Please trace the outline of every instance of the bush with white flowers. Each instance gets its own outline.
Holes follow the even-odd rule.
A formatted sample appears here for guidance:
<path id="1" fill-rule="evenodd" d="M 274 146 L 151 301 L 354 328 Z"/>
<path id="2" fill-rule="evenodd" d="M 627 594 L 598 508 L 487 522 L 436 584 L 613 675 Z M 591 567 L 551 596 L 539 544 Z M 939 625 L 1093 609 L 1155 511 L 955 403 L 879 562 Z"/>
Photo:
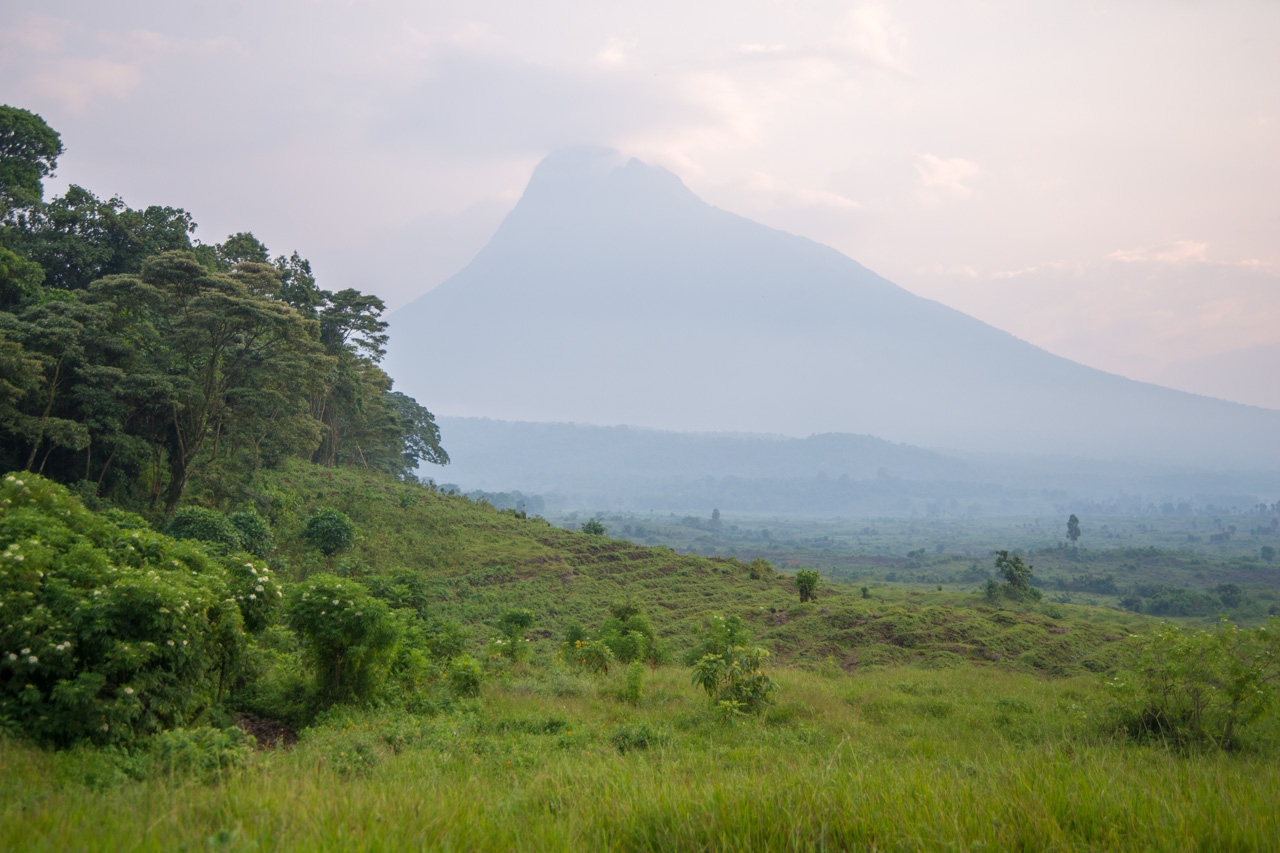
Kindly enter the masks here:
<path id="1" fill-rule="evenodd" d="M 230 587 L 227 567 L 189 543 L 176 541 L 144 527 L 131 526 L 128 514 L 96 514 L 84 508 L 65 488 L 36 475 L 16 473 L 0 477 L 0 722 L 22 735 L 45 744 L 62 745 L 88 740 L 98 743 L 124 743 L 142 734 L 186 725 L 218 698 L 220 683 L 244 642 L 243 617 Z"/>

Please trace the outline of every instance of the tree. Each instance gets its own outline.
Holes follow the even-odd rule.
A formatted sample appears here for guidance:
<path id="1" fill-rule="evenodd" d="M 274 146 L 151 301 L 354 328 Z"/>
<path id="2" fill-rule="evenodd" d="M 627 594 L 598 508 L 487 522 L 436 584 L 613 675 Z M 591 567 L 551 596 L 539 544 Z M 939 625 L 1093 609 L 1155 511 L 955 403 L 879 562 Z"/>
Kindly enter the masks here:
<path id="1" fill-rule="evenodd" d="M 85 289 L 93 282 L 105 276 L 140 273 L 145 260 L 160 252 L 191 249 L 190 235 L 196 226 L 190 214 L 179 208 L 152 206 L 142 209 L 132 209 L 118 196 L 103 201 L 84 188 L 72 184 L 62 196 L 11 217 L 14 225 L 5 232 L 7 247 L 44 267 L 46 285 L 69 290 Z"/>
<path id="2" fill-rule="evenodd" d="M 1267 562 L 1271 562 L 1275 560 L 1276 554 L 1276 549 L 1272 546 L 1268 545 L 1266 546 L 1262 546 L 1260 554 L 1262 559 Z"/>
<path id="3" fill-rule="evenodd" d="M 326 558 L 330 558 L 337 552 L 350 546 L 354 539 L 355 525 L 344 513 L 332 508 L 322 508 L 312 514 L 305 525 L 302 535 L 306 542 L 319 550 Z"/>
<path id="4" fill-rule="evenodd" d="M 1081 535 L 1080 523 L 1078 518 L 1075 514 L 1071 514 L 1067 523 L 1067 535 L 1074 547 Z"/>
<path id="5" fill-rule="evenodd" d="M 799 591 L 801 604 L 815 598 L 815 592 L 821 577 L 817 571 L 809 569 L 803 569 L 798 571 L 795 577 L 796 584 Z"/>
<path id="6" fill-rule="evenodd" d="M 602 535 L 606 532 L 606 528 L 598 518 L 593 517 L 581 525 L 581 532 L 592 535 Z"/>
<path id="7" fill-rule="evenodd" d="M 1041 594 L 1039 590 L 1032 587 L 1030 582 L 1033 575 L 1033 566 L 1025 564 L 1019 555 L 1012 555 L 1006 550 L 996 550 L 995 569 L 1006 581 L 1001 591 L 1008 597 L 1018 599 L 1041 599 Z"/>
<path id="8" fill-rule="evenodd" d="M 288 306 L 272 298 L 256 294 L 262 276 L 273 277 L 273 270 L 265 265 L 241 264 L 231 275 L 208 271 L 191 252 L 165 252 L 146 261 L 141 276 L 113 276 L 93 284 L 89 298 L 112 306 L 121 332 L 132 340 L 136 354 L 132 368 L 154 377 L 147 399 L 139 401 L 154 441 L 167 457 L 166 515 L 173 512 L 196 468 L 218 457 L 224 438 L 239 431 L 242 440 L 258 445 L 289 410 L 305 411 L 307 391 L 319 384 L 319 372 L 328 362 L 314 341 L 314 327 Z"/>
<path id="9" fill-rule="evenodd" d="M 59 134 L 47 125 L 39 115 L 24 109 L 3 105 L 0 109 L 0 216 L 5 216 L 12 208 L 29 206 L 40 202 L 42 197 L 42 180 L 53 173 L 58 158 L 63 152 Z"/>

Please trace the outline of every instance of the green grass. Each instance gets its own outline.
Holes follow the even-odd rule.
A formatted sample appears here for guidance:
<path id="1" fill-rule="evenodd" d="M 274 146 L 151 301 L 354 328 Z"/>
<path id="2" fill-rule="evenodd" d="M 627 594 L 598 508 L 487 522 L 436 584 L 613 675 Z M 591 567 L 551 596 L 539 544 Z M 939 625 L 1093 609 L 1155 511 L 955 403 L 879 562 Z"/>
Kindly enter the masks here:
<path id="1" fill-rule="evenodd" d="M 211 784 L 175 777 L 121 783 L 98 791 L 75 778 L 77 755 L 42 753 L 12 741 L 0 744 L 0 848 L 13 850 L 342 849 L 684 850 L 801 849 L 1267 850 L 1280 835 L 1280 769 L 1268 754 L 1275 727 L 1254 734 L 1260 751 L 1237 754 L 1186 754 L 1111 740 L 1100 725 L 1101 686 L 1095 678 L 1048 679 L 995 669 L 927 670 L 912 666 L 882 669 L 865 676 L 778 669 L 779 702 L 762 717 L 722 724 L 687 682 L 687 670 L 667 667 L 651 674 L 639 707 L 615 699 L 621 678 L 597 681 L 551 667 L 498 678 L 478 699 L 432 718 L 384 710 L 335 714 L 307 733 L 298 748 L 263 754 Z M 651 736 L 649 748 L 620 750 L 616 744 L 640 730 Z"/>

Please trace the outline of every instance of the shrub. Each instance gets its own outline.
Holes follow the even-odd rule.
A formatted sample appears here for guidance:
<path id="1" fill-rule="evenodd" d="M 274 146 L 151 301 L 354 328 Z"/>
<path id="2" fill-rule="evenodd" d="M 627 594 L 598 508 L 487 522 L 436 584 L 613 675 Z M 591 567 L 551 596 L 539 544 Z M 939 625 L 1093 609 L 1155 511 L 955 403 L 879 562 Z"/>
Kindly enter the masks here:
<path id="1" fill-rule="evenodd" d="M 283 596 L 283 588 L 265 563 L 229 561 L 231 565 L 228 570 L 229 588 L 240 609 L 245 629 L 256 633 L 270 623 Z"/>
<path id="2" fill-rule="evenodd" d="M 307 642 L 307 652 L 320 697 L 327 702 L 370 698 L 385 678 L 398 634 L 386 603 L 372 597 L 360 584 L 322 573 L 292 588 L 288 600 L 289 625 Z"/>
<path id="3" fill-rule="evenodd" d="M 1237 746 L 1240 730 L 1274 709 L 1280 682 L 1280 619 L 1273 617 L 1267 626 L 1241 630 L 1224 619 L 1214 631 L 1190 631 L 1167 625 L 1139 641 L 1132 669 L 1121 672 L 1107 682 L 1118 701 L 1117 720 L 1120 728 L 1138 739 L 1160 739 L 1184 746 L 1201 744 L 1227 749 Z"/>
<path id="4" fill-rule="evenodd" d="M 203 507 L 191 506 L 179 510 L 164 524 L 164 532 L 172 538 L 182 540 L 196 540 L 221 546 L 228 551 L 242 550 L 244 546 L 237 526 L 224 514 Z"/>
<path id="5" fill-rule="evenodd" d="M 642 699 L 645 668 L 643 664 L 637 661 L 630 664 L 627 668 L 625 675 L 625 683 L 618 697 L 623 701 L 633 705 L 638 705 Z"/>
<path id="6" fill-rule="evenodd" d="M 147 742 L 147 748 L 159 773 L 191 775 L 206 781 L 214 779 L 224 772 L 243 765 L 253 750 L 254 740 L 240 729 L 233 726 L 223 729 L 208 727 L 189 729 L 175 729 L 157 734 Z"/>
<path id="7" fill-rule="evenodd" d="M 230 514 L 227 518 L 238 533 L 243 550 L 256 557 L 265 557 L 274 547 L 272 532 L 266 520 L 261 517 L 252 507 L 246 510 Z"/>
<path id="8" fill-rule="evenodd" d="M 606 528 L 598 518 L 593 517 L 581 525 L 581 532 L 592 535 L 602 535 L 606 532 Z"/>
<path id="9" fill-rule="evenodd" d="M 332 508 L 321 508 L 310 516 L 303 530 L 302 537 L 310 546 L 316 548 L 327 558 L 350 546 L 354 539 L 355 525 L 344 513 Z"/>
<path id="10" fill-rule="evenodd" d="M 449 670 L 449 680 L 451 689 L 458 697 L 474 697 L 479 695 L 483 675 L 483 671 L 479 662 L 469 655 L 462 655 L 451 662 Z"/>
<path id="11" fill-rule="evenodd" d="M 595 674 L 607 674 L 610 663 L 615 659 L 610 647 L 601 640 L 576 641 L 574 648 L 570 652 L 573 662 L 577 663 L 589 672 Z"/>
<path id="12" fill-rule="evenodd" d="M 610 604 L 610 616 L 601 627 L 600 638 L 609 648 L 615 658 L 622 663 L 644 660 L 653 660 L 656 652 L 655 632 L 639 604 L 629 601 L 623 601 Z"/>
<path id="13" fill-rule="evenodd" d="M 820 579 L 820 575 L 817 571 L 809 569 L 803 569 L 798 571 L 795 577 L 795 581 L 799 592 L 801 603 L 814 599 L 816 589 Z"/>
<path id="14" fill-rule="evenodd" d="M 692 683 L 702 688 L 717 707 L 727 717 L 739 714 L 762 711 L 776 689 L 768 675 L 763 672 L 763 663 L 769 654 L 765 649 L 731 646 L 722 654 L 706 654 L 694 667 Z"/>
<path id="15" fill-rule="evenodd" d="M 627 723 L 620 726 L 610 735 L 610 742 L 622 755 L 629 751 L 646 750 L 655 746 L 659 746 L 666 741 L 665 735 L 660 731 L 653 728 L 645 723 Z"/>
<path id="16" fill-rule="evenodd" d="M 64 488 L 36 475 L 7 475 L 0 484 L 0 542 L 8 543 L 0 554 L 0 718 L 40 743 L 63 746 L 83 739 L 103 744 L 128 742 L 142 734 L 186 725 L 219 697 L 220 683 L 243 647 L 242 615 L 231 599 L 226 566 L 192 546 L 146 529 L 129 529 L 112 519 L 138 520 L 129 514 L 93 513 L 83 508 Z"/>

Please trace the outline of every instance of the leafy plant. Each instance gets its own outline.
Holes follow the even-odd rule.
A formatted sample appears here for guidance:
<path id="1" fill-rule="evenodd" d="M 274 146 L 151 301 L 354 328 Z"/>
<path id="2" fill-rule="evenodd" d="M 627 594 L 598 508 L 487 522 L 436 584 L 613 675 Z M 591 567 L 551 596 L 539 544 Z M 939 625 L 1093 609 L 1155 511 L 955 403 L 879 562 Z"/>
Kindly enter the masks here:
<path id="1" fill-rule="evenodd" d="M 1237 747 L 1241 729 L 1274 710 L 1280 685 L 1280 618 L 1273 617 L 1266 626 L 1241 630 L 1224 618 L 1214 631 L 1190 631 L 1167 624 L 1141 640 L 1133 666 L 1106 682 L 1119 702 L 1119 726 L 1129 734 L 1144 739 L 1162 739 L 1182 746 L 1200 744 L 1226 749 Z"/>
<path id="2" fill-rule="evenodd" d="M 645 668 L 643 664 L 637 661 L 632 663 L 627 667 L 624 685 L 619 694 L 619 698 L 623 701 L 633 705 L 638 705 L 643 697 L 643 687 L 645 672 Z"/>
<path id="3" fill-rule="evenodd" d="M 8 543 L 0 554 L 0 719 L 8 719 L 37 741 L 62 746 L 84 739 L 103 744 L 127 742 L 142 734 L 186 725 L 219 697 L 221 679 L 244 647 L 243 619 L 229 588 L 227 568 L 192 545 L 150 531 L 119 526 L 109 514 L 97 515 L 83 508 L 64 488 L 38 476 L 9 474 L 0 483 L 0 542 Z"/>
<path id="4" fill-rule="evenodd" d="M 581 532 L 592 535 L 602 535 L 606 532 L 606 528 L 598 518 L 593 517 L 581 525 Z"/>
<path id="5" fill-rule="evenodd" d="M 801 603 L 807 602 L 815 597 L 815 592 L 821 577 L 817 571 L 809 569 L 803 569 L 798 571 L 795 577 L 795 581 L 798 589 Z"/>
<path id="6" fill-rule="evenodd" d="M 462 655 L 451 662 L 449 669 L 449 681 L 451 689 L 458 697 L 474 697 L 479 695 L 483 677 L 483 671 L 479 662 L 469 655 Z"/>
<path id="7" fill-rule="evenodd" d="M 234 527 L 239 535 L 241 547 L 251 555 L 261 558 L 266 556 L 274 546 L 272 532 L 268 523 L 252 508 L 238 512 L 232 513 L 226 517 Z"/>
<path id="8" fill-rule="evenodd" d="M 351 519 L 343 513 L 333 508 L 322 508 L 313 513 L 309 518 L 302 533 L 303 538 L 310 546 L 319 550 L 326 558 L 330 558 L 336 553 L 349 547 L 354 540 L 355 526 Z"/>
<path id="9" fill-rule="evenodd" d="M 399 634 L 386 603 L 372 597 L 361 584 L 321 573 L 292 588 L 288 600 L 288 623 L 306 642 L 319 695 L 327 702 L 372 698 L 385 676 Z"/>
<path id="10" fill-rule="evenodd" d="M 225 514 L 202 507 L 192 506 L 177 510 L 164 526 L 164 532 L 175 539 L 186 540 L 196 540 L 219 545 L 230 551 L 240 550 L 244 547 L 240 533 L 236 525 Z"/>
<path id="11" fill-rule="evenodd" d="M 706 654 L 694 667 L 692 683 L 704 690 L 715 705 L 727 716 L 757 712 L 764 709 L 776 688 L 767 674 L 763 673 L 763 664 L 769 655 L 766 649 L 732 646 L 722 654 Z"/>

